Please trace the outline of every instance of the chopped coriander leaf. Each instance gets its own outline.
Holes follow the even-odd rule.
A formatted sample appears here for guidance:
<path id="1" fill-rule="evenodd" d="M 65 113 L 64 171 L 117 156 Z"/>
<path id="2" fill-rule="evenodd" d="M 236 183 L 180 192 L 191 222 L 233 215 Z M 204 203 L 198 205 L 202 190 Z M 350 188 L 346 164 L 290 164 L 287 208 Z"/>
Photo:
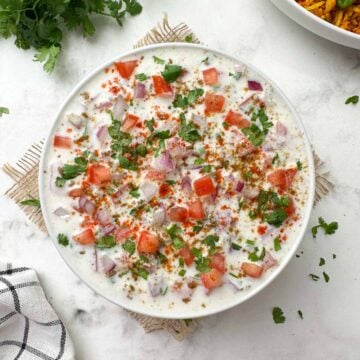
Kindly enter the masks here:
<path id="1" fill-rule="evenodd" d="M 137 171 L 138 169 L 138 168 L 137 164 L 130 161 L 130 160 L 123 156 L 119 156 L 118 161 L 119 161 L 119 165 L 120 167 L 128 170 Z"/>
<path id="2" fill-rule="evenodd" d="M 177 250 L 184 248 L 186 244 L 185 243 L 183 240 L 177 237 L 176 236 L 173 240 L 173 244 L 172 242 L 173 247 Z"/>
<path id="3" fill-rule="evenodd" d="M 192 250 L 190 250 L 193 255 L 197 258 L 201 258 L 202 257 L 202 253 L 201 250 L 194 247 L 192 248 L 190 249 Z"/>
<path id="4" fill-rule="evenodd" d="M 193 38 L 192 35 L 188 35 L 186 36 L 185 37 L 185 42 L 192 43 L 193 42 Z"/>
<path id="5" fill-rule="evenodd" d="M 174 180 L 166 180 L 166 184 L 167 183 L 170 185 L 175 185 L 176 183 L 176 181 Z"/>
<path id="6" fill-rule="evenodd" d="M 140 256 L 140 260 L 144 263 L 149 263 L 149 260 L 145 255 L 141 254 Z"/>
<path id="7" fill-rule="evenodd" d="M 255 244 L 255 240 L 246 240 L 246 244 L 251 245 L 249 246 L 254 246 Z"/>
<path id="8" fill-rule="evenodd" d="M 318 281 L 319 280 L 319 276 L 314 274 L 309 274 L 309 277 L 314 281 Z"/>
<path id="9" fill-rule="evenodd" d="M 273 319 L 276 324 L 280 324 L 285 322 L 286 318 L 281 308 L 279 307 L 275 307 L 272 309 L 272 313 Z"/>
<path id="10" fill-rule="evenodd" d="M 320 258 L 319 265 L 320 266 L 326 265 L 325 264 L 325 259 L 324 258 Z"/>
<path id="11" fill-rule="evenodd" d="M 314 226 L 311 230 L 312 232 L 313 238 L 316 238 L 318 230 L 318 228 L 322 228 L 324 230 L 325 234 L 330 235 L 334 234 L 338 228 L 338 223 L 336 222 L 326 223 L 322 217 L 319 217 L 318 219 L 319 225 Z"/>
<path id="12" fill-rule="evenodd" d="M 240 79 L 242 76 L 242 72 L 237 71 L 237 72 L 234 73 L 230 72 L 229 71 L 229 76 L 234 78 L 236 80 L 240 80 Z"/>
<path id="13" fill-rule="evenodd" d="M 156 129 L 154 129 L 155 120 L 153 119 L 145 121 L 145 124 L 150 131 L 152 132 Z"/>
<path id="14" fill-rule="evenodd" d="M 297 312 L 300 318 L 303 319 L 303 314 L 301 310 L 298 310 Z"/>
<path id="15" fill-rule="evenodd" d="M 258 247 L 257 249 L 256 247 L 252 253 L 249 253 L 248 258 L 250 261 L 254 262 L 258 261 L 263 260 L 264 256 L 265 256 L 266 252 L 265 248 L 263 247 L 261 252 L 258 256 Z"/>
<path id="16" fill-rule="evenodd" d="M 195 264 L 196 270 L 202 273 L 209 272 L 210 270 L 210 259 L 205 257 L 200 256 L 202 257 L 197 257 L 195 260 Z"/>
<path id="17" fill-rule="evenodd" d="M 179 276 L 184 277 L 186 273 L 186 270 L 185 269 L 181 269 L 178 273 Z"/>
<path id="18" fill-rule="evenodd" d="M 241 130 L 244 134 L 251 142 L 255 146 L 260 146 L 265 139 L 265 137 L 268 133 L 269 129 L 273 126 L 273 123 L 269 121 L 268 117 L 265 112 L 263 108 L 262 108 L 257 111 L 259 112 L 254 112 L 251 119 L 253 123 L 248 127 Z M 258 126 L 256 123 L 258 120 Z"/>
<path id="19" fill-rule="evenodd" d="M 203 224 L 201 222 L 197 222 L 196 225 L 194 225 L 192 230 L 196 233 L 199 233 L 203 228 Z"/>
<path id="20" fill-rule="evenodd" d="M 143 73 L 139 73 L 141 74 L 136 74 L 135 77 L 136 79 L 142 81 L 146 81 L 148 78 L 148 76 Z"/>
<path id="21" fill-rule="evenodd" d="M 146 280 L 148 279 L 149 272 L 143 268 L 139 268 L 138 270 L 137 268 L 138 274 L 139 276 Z"/>
<path id="22" fill-rule="evenodd" d="M 116 242 L 113 236 L 103 236 L 97 241 L 96 246 L 97 248 L 102 249 L 111 248 L 115 246 L 116 246 Z"/>
<path id="23" fill-rule="evenodd" d="M 185 116 L 182 112 L 180 115 L 181 122 L 181 126 L 179 132 L 179 136 L 184 140 L 188 142 L 195 142 L 200 139 L 200 135 L 195 126 L 192 122 L 187 123 L 186 120 Z"/>
<path id="24" fill-rule="evenodd" d="M 216 242 L 218 242 L 219 238 L 218 236 L 214 235 L 209 235 L 205 237 L 202 241 L 203 243 L 207 245 L 211 248 L 215 248 L 216 246 Z"/>
<path id="25" fill-rule="evenodd" d="M 193 90 L 190 90 L 188 96 L 187 95 L 188 104 L 192 104 L 200 97 L 204 95 L 204 90 L 200 88 L 197 88 Z"/>
<path id="26" fill-rule="evenodd" d="M 212 169 L 211 165 L 205 165 L 202 170 L 202 171 L 206 173 L 210 173 Z"/>
<path id="27" fill-rule="evenodd" d="M 209 57 L 207 57 L 203 59 L 202 58 L 201 62 L 206 63 L 208 63 L 209 59 Z"/>
<path id="28" fill-rule="evenodd" d="M 229 275 L 235 278 L 239 278 L 240 277 L 231 272 L 229 272 Z"/>
<path id="29" fill-rule="evenodd" d="M 168 289 L 168 285 L 165 289 L 161 289 L 160 292 L 161 295 L 164 296 L 166 295 Z"/>
<path id="30" fill-rule="evenodd" d="M 129 192 L 130 195 L 135 198 L 139 198 L 140 197 L 139 188 L 137 187 L 135 188 L 130 191 Z"/>
<path id="31" fill-rule="evenodd" d="M 323 272 L 323 276 L 326 283 L 328 283 L 330 279 L 329 275 L 325 272 Z"/>
<path id="32" fill-rule="evenodd" d="M 200 158 L 197 158 L 196 160 L 195 158 L 194 165 L 199 165 L 203 164 L 205 160 Z"/>
<path id="33" fill-rule="evenodd" d="M 20 202 L 21 205 L 37 207 L 38 208 L 40 208 L 41 204 L 40 206 L 40 200 L 35 198 L 29 198 L 31 199 L 24 200 Z"/>
<path id="34" fill-rule="evenodd" d="M 147 147 L 145 145 L 141 144 L 139 144 L 136 148 L 136 154 L 142 157 L 145 157 L 147 155 L 148 151 Z"/>
<path id="35" fill-rule="evenodd" d="M 164 69 L 161 73 L 166 82 L 170 83 L 175 82 L 177 78 L 181 75 L 182 69 L 182 67 L 178 65 L 170 64 L 166 64 Z"/>
<path id="36" fill-rule="evenodd" d="M 154 139 L 155 138 L 164 140 L 170 138 L 171 136 L 170 130 L 165 130 L 163 131 L 158 131 L 153 134 Z"/>
<path id="37" fill-rule="evenodd" d="M 61 233 L 59 233 L 57 237 L 58 243 L 63 246 L 68 246 L 69 244 L 69 240 L 67 236 Z"/>
<path id="38" fill-rule="evenodd" d="M 60 172 L 62 176 L 63 179 L 67 180 L 72 179 L 85 172 L 87 167 L 87 162 L 86 160 L 86 164 L 78 160 L 76 160 L 80 158 L 76 158 L 74 159 L 75 163 L 74 165 L 70 164 L 64 164 L 64 165 Z"/>
<path id="39" fill-rule="evenodd" d="M 335 259 L 336 259 L 336 254 L 332 254 L 332 258 Z"/>
<path id="40" fill-rule="evenodd" d="M 135 251 L 136 247 L 136 246 L 135 242 L 129 239 L 127 239 L 122 245 L 123 249 L 131 255 L 133 255 Z"/>
<path id="41" fill-rule="evenodd" d="M 184 259 L 183 258 L 180 258 L 178 259 L 179 267 L 184 267 Z"/>
<path id="42" fill-rule="evenodd" d="M 299 160 L 298 159 L 296 163 L 297 167 L 297 168 L 299 171 L 302 170 L 303 166 L 301 161 Z"/>
<path id="43" fill-rule="evenodd" d="M 231 242 L 231 248 L 234 250 L 241 250 L 242 247 L 236 243 L 235 242 Z"/>
<path id="44" fill-rule="evenodd" d="M 176 94 L 175 99 L 172 103 L 174 107 L 183 108 L 185 108 L 190 105 L 197 101 L 197 99 L 203 95 L 204 94 L 204 90 L 199 88 L 192 90 L 190 90 L 187 96 L 183 96 L 180 94 Z"/>
<path id="45" fill-rule="evenodd" d="M 244 201 L 240 200 L 238 202 L 239 211 L 242 210 L 243 204 L 244 206 Z"/>
<path id="46" fill-rule="evenodd" d="M 153 56 L 153 59 L 155 63 L 160 64 L 165 64 L 165 60 L 162 59 L 156 56 Z"/>
<path id="47" fill-rule="evenodd" d="M 350 97 L 345 101 L 346 106 L 348 104 L 357 104 L 359 101 L 359 96 L 357 95 L 355 95 Z"/>
<path id="48" fill-rule="evenodd" d="M 274 250 L 277 251 L 281 250 L 281 242 L 279 236 L 277 236 L 274 240 Z"/>
<path id="49" fill-rule="evenodd" d="M 252 220 L 256 219 L 257 215 L 256 211 L 252 210 L 249 210 L 248 215 L 251 220 Z"/>
<path id="50" fill-rule="evenodd" d="M 5 107 L 0 107 L 0 117 L 2 117 L 2 115 L 7 114 L 9 114 L 9 109 Z"/>
<path id="51" fill-rule="evenodd" d="M 118 274 L 119 277 L 122 277 L 129 273 L 128 269 L 127 271 L 124 271 Z"/>
<path id="52" fill-rule="evenodd" d="M 279 163 L 280 162 L 280 158 L 278 153 L 276 153 L 272 160 L 272 164 L 274 165 L 275 163 Z"/>
<path id="53" fill-rule="evenodd" d="M 279 210 L 275 210 L 270 213 L 265 215 L 264 218 L 267 223 L 276 227 L 280 227 L 285 220 L 286 220 L 288 216 L 287 212 L 283 209 L 277 209 Z"/>
<path id="54" fill-rule="evenodd" d="M 66 179 L 65 179 L 61 177 L 57 177 L 55 181 L 55 185 L 58 187 L 60 187 L 60 188 L 64 186 L 66 182 Z"/>
<path id="55" fill-rule="evenodd" d="M 179 236 L 183 231 L 180 226 L 176 225 L 178 224 L 173 224 L 172 226 L 166 229 L 166 233 L 170 236 L 171 239 L 175 239 L 174 238 Z"/>

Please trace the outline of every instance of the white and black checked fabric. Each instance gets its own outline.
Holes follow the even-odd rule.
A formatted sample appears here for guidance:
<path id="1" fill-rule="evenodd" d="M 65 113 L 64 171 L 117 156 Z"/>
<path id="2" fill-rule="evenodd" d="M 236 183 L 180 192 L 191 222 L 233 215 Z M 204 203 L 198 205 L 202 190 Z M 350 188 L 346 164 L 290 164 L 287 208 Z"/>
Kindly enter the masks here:
<path id="1" fill-rule="evenodd" d="M 75 357 L 72 342 L 62 322 L 58 317 L 48 302 L 35 271 L 25 267 L 14 267 L 10 264 L 6 264 L 0 263 L 0 360 L 11 360 L 15 359 L 26 360 L 36 360 L 40 359 L 49 360 L 73 360 Z"/>

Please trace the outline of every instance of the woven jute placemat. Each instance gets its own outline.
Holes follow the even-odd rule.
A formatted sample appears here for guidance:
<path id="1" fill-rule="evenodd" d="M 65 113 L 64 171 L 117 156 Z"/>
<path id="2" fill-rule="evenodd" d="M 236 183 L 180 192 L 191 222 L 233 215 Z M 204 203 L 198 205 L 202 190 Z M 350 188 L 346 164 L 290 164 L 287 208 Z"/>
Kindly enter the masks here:
<path id="1" fill-rule="evenodd" d="M 39 163 L 44 142 L 45 141 L 41 140 L 29 148 L 20 160 L 18 160 L 14 166 L 5 163 L 2 170 L 14 180 L 14 185 L 4 194 L 18 204 L 29 219 L 43 231 L 47 231 L 42 215 L 41 210 L 30 206 L 21 205 L 21 201 L 30 198 L 39 198 L 38 185 L 38 179 Z M 138 48 L 143 46 L 157 43 L 174 42 L 187 42 L 200 43 L 197 37 L 186 24 L 181 23 L 174 27 L 170 26 L 166 14 L 162 21 L 135 44 L 133 48 Z M 164 330 L 168 332 L 177 340 L 182 341 L 197 327 L 198 322 L 194 320 L 177 320 L 153 318 L 128 311 L 129 314 L 139 322 L 146 332 L 151 332 L 157 330 Z M 330 175 L 321 159 L 314 153 L 314 158 L 316 173 L 316 179 L 315 204 L 332 190 L 334 186 L 330 179 Z"/>

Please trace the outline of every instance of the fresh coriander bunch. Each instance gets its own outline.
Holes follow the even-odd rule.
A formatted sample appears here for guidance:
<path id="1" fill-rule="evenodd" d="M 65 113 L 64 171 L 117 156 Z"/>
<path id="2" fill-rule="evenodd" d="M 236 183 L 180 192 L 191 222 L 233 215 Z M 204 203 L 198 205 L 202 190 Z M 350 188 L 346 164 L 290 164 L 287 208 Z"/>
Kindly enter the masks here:
<path id="1" fill-rule="evenodd" d="M 142 5 L 136 0 L 0 0 L 0 37 L 7 39 L 12 35 L 16 37 L 15 44 L 18 48 L 25 49 L 34 48 L 39 51 L 35 55 L 34 60 L 43 63 L 43 69 L 49 73 L 53 71 L 57 60 L 62 49 L 61 42 L 66 31 L 72 31 L 80 29 L 85 37 L 93 36 L 95 32 L 95 27 L 91 19 L 92 15 L 100 15 L 113 18 L 121 27 L 126 14 L 133 16 L 139 14 L 142 10 Z"/>

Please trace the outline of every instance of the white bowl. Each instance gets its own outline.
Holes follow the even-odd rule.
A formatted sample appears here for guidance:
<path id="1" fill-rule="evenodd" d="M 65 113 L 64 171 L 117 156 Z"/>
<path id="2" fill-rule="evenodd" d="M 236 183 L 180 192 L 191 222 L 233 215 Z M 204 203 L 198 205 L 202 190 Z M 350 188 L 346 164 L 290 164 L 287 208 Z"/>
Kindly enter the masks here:
<path id="1" fill-rule="evenodd" d="M 305 28 L 322 37 L 339 44 L 357 49 L 360 49 L 360 35 L 351 32 L 338 27 L 318 17 L 298 4 L 295 0 L 271 0 L 278 8 L 293 20 Z"/>
<path id="2" fill-rule="evenodd" d="M 129 52 L 107 62 L 88 75 L 84 80 L 79 83 L 69 95 L 58 111 L 44 147 L 40 164 L 39 175 L 39 191 L 42 210 L 46 226 L 55 245 L 66 263 L 80 279 L 96 292 L 114 303 L 132 311 L 146 315 L 162 318 L 184 319 L 201 317 L 217 313 L 228 309 L 249 299 L 259 292 L 273 281 L 285 267 L 295 253 L 303 237 L 308 224 L 313 204 L 315 184 L 315 176 L 312 153 L 311 147 L 302 124 L 293 107 L 289 101 L 279 88 L 265 75 L 257 69 L 243 61 L 225 53 L 202 46 L 194 44 L 174 43 L 168 44 L 164 43 L 145 47 Z M 254 287 L 245 294 L 240 296 L 235 296 L 224 302 L 218 302 L 216 306 L 195 311 L 178 311 L 171 309 L 165 309 L 157 310 L 153 308 L 145 308 L 128 300 L 122 300 L 114 296 L 114 293 L 110 294 L 98 285 L 91 281 L 91 277 L 80 274 L 72 260 L 72 258 L 65 253 L 65 249 L 58 244 L 56 234 L 51 225 L 50 219 L 51 215 L 45 194 L 46 164 L 46 156 L 52 144 L 52 139 L 57 126 L 57 123 L 62 112 L 66 107 L 68 103 L 90 79 L 104 69 L 119 59 L 131 56 L 147 51 L 151 52 L 154 49 L 163 48 L 172 47 L 181 48 L 185 51 L 195 48 L 206 50 L 219 54 L 238 62 L 240 61 L 259 74 L 260 77 L 272 84 L 274 92 L 278 93 L 282 98 L 292 114 L 298 128 L 303 134 L 309 168 L 309 175 L 307 180 L 308 186 L 308 196 L 304 212 L 304 218 L 303 223 L 296 239 L 293 240 L 292 246 L 282 260 L 279 266 L 260 284 Z"/>

